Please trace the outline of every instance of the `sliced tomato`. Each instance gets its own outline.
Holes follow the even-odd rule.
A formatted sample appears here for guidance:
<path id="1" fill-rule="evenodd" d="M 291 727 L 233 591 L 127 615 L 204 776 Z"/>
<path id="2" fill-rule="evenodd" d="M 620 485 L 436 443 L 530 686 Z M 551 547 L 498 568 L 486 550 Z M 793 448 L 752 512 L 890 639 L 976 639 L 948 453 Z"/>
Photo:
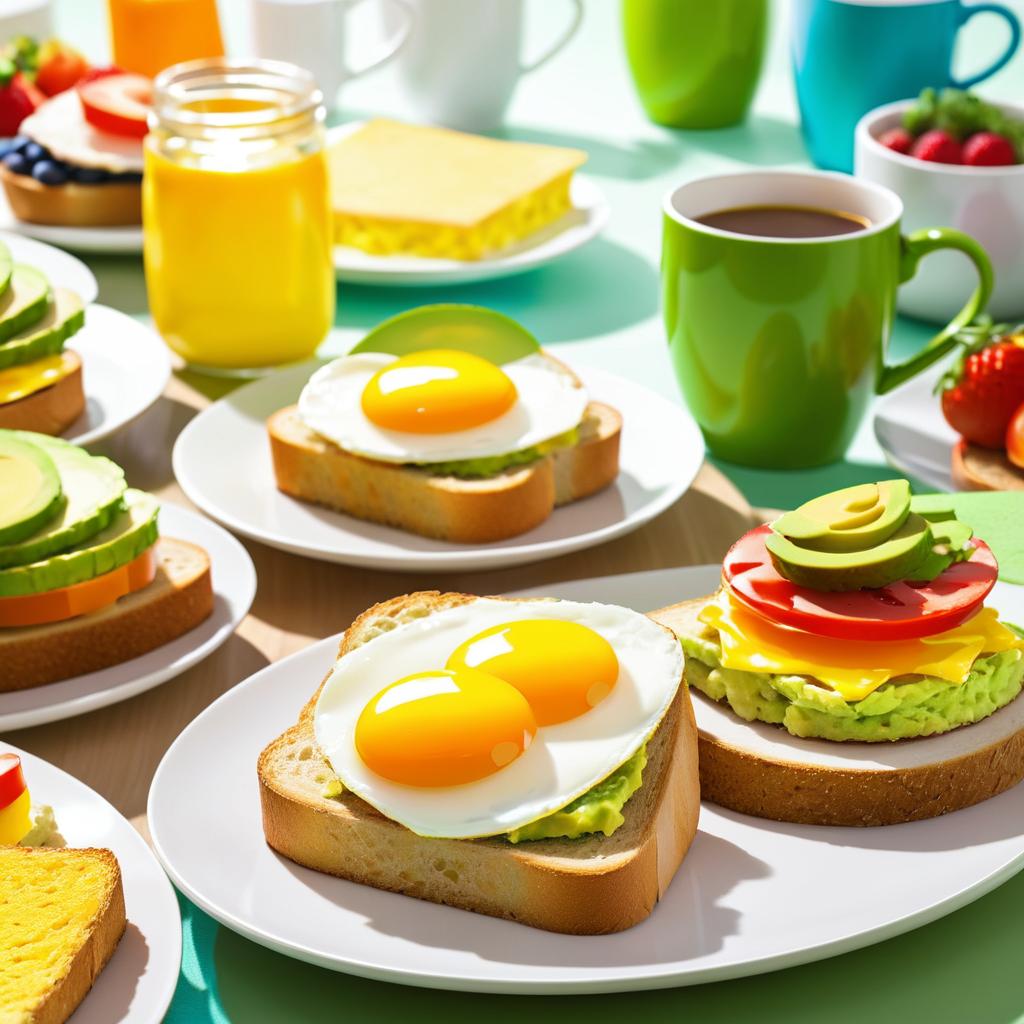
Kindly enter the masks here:
<path id="1" fill-rule="evenodd" d="M 2 753 L 0 757 L 0 810 L 5 809 L 17 799 L 26 789 L 26 785 L 22 771 L 20 757 L 12 753 Z"/>
<path id="2" fill-rule="evenodd" d="M 969 560 L 952 565 L 931 582 L 897 582 L 882 588 L 840 592 L 822 592 L 794 584 L 777 572 L 764 544 L 771 528 L 766 524 L 744 535 L 729 551 L 723 563 L 723 579 L 740 602 L 771 621 L 821 636 L 846 640 L 900 640 L 934 635 L 956 627 L 977 613 L 996 581 L 999 566 L 985 542 L 973 539 L 974 553 Z"/>
<path id="3" fill-rule="evenodd" d="M 148 115 L 151 109 L 152 93 L 152 82 L 141 75 L 122 73 L 93 77 L 79 84 L 77 88 L 86 121 L 101 131 L 125 137 L 143 138 L 148 132 Z"/>
<path id="4" fill-rule="evenodd" d="M 129 593 L 140 590 L 155 579 L 157 564 L 155 544 L 131 562 L 103 575 L 71 586 L 29 595 L 0 598 L 0 627 L 32 626 L 62 621 L 103 608 Z"/>

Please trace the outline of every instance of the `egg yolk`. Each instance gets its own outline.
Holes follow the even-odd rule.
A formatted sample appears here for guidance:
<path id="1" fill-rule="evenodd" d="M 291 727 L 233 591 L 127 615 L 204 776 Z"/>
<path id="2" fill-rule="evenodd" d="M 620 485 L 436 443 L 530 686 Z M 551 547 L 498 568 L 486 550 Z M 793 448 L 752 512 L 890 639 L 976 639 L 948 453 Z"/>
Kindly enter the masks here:
<path id="1" fill-rule="evenodd" d="M 613 689 L 619 674 L 618 658 L 609 642 L 591 628 L 573 622 L 540 619 L 518 621 L 493 627 L 474 636 L 459 647 L 448 660 L 446 667 L 457 671 L 468 669 L 480 670 L 503 679 L 522 694 L 528 702 L 539 725 L 552 725 L 578 717 L 604 700 Z"/>
<path id="2" fill-rule="evenodd" d="M 498 678 L 470 668 L 456 671 L 442 670 L 413 674 L 386 687 L 367 704 L 356 723 L 355 743 L 358 754 L 369 769 L 392 782 L 423 788 L 452 786 L 481 780 L 507 766 L 527 749 L 536 733 L 537 723 L 526 699 L 512 686 Z"/>
<path id="3" fill-rule="evenodd" d="M 466 430 L 497 419 L 513 406 L 517 398 L 515 385 L 499 366 L 473 354 L 456 350 L 434 349 L 403 356 L 378 371 L 364 388 L 361 399 L 362 411 L 371 422 L 385 429 L 422 434 L 437 434 Z"/>

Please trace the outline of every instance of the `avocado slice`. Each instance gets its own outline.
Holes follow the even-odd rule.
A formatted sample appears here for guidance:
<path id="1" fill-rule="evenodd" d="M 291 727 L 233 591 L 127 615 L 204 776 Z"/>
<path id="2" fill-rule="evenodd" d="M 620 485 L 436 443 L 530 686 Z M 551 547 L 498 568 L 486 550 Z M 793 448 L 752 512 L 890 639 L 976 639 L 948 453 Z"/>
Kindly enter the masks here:
<path id="1" fill-rule="evenodd" d="M 0 341 L 7 340 L 38 321 L 45 313 L 51 299 L 51 290 L 47 278 L 39 271 L 34 268 L 15 263 L 8 287 L 0 297 Z"/>
<path id="2" fill-rule="evenodd" d="M 872 484 L 862 484 L 838 490 L 814 499 L 780 517 L 773 525 L 774 530 L 804 548 L 827 552 L 850 552 L 863 551 L 883 543 L 903 525 L 910 513 L 911 499 L 909 481 L 898 479 Z"/>
<path id="3" fill-rule="evenodd" d="M 44 450 L 16 438 L 5 432 L 0 432 L 0 544 L 9 544 L 28 538 L 56 515 L 63 502 L 62 486 L 56 466 Z"/>
<path id="4" fill-rule="evenodd" d="M 52 460 L 60 477 L 65 502 L 59 513 L 29 537 L 14 543 L 0 545 L 0 569 L 33 563 L 87 540 L 108 526 L 121 507 L 126 487 L 123 470 L 109 459 L 92 455 L 70 443 L 54 437 L 21 431 L 2 431 L 4 435 L 42 449 Z"/>
<path id="5" fill-rule="evenodd" d="M 879 588 L 901 579 L 916 579 L 915 571 L 927 558 L 934 544 L 931 527 L 923 517 L 911 513 L 902 525 L 886 540 L 866 550 L 840 552 L 820 551 L 799 546 L 788 538 L 774 532 L 767 534 L 766 546 L 779 573 L 796 584 L 821 591 L 845 591 L 866 588 Z"/>
<path id="6" fill-rule="evenodd" d="M 0 343 L 0 370 L 62 352 L 65 341 L 84 326 L 84 309 L 80 297 L 72 291 L 62 288 L 55 288 L 48 306 L 37 320 L 30 326 Z"/>
<path id="7" fill-rule="evenodd" d="M 0 597 L 17 596 L 39 593 L 80 583 L 112 571 L 132 561 L 155 543 L 158 537 L 157 520 L 159 505 L 152 495 L 132 489 L 125 491 L 123 508 L 103 530 L 69 550 L 38 562 L 0 570 Z"/>
<path id="8" fill-rule="evenodd" d="M 13 260 L 9 249 L 4 243 L 0 242 L 0 295 L 3 295 L 8 289 L 13 270 Z"/>

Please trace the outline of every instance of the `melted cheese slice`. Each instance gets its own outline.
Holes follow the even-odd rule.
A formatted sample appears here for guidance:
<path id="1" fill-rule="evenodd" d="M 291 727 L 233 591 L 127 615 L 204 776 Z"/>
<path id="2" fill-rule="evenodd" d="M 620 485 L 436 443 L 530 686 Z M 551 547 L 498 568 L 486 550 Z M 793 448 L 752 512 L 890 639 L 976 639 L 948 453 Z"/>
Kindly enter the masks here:
<path id="1" fill-rule="evenodd" d="M 725 668 L 765 674 L 811 676 L 835 690 L 847 701 L 859 701 L 893 678 L 908 675 L 932 676 L 958 684 L 965 680 L 978 656 L 1023 647 L 1024 643 L 998 621 L 997 611 L 986 607 L 959 627 L 929 637 L 896 641 L 848 641 L 819 637 L 768 621 L 742 605 L 724 589 L 699 613 L 701 621 L 718 631 L 722 650 L 722 664 Z"/>
<path id="2" fill-rule="evenodd" d="M 77 370 L 81 363 L 76 354 L 69 350 L 57 355 L 47 357 L 0 371 L 0 404 L 13 402 L 51 386 Z"/>

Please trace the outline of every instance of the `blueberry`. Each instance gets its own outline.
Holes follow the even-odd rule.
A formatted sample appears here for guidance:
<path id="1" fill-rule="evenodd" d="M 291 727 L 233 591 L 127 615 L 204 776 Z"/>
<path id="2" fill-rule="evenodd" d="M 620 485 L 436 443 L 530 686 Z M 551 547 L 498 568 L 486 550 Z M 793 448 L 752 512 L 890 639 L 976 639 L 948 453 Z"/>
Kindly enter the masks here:
<path id="1" fill-rule="evenodd" d="M 41 183 L 47 185 L 61 185 L 66 183 L 70 177 L 67 166 L 51 159 L 38 160 L 32 169 L 32 176 Z"/>
<path id="2" fill-rule="evenodd" d="M 2 160 L 3 166 L 8 170 L 15 174 L 23 175 L 31 173 L 31 165 L 26 159 L 22 153 L 16 152 L 7 154 Z"/>
<path id="3" fill-rule="evenodd" d="M 101 168 L 78 167 L 72 167 L 71 172 L 74 181 L 84 184 L 97 184 L 106 181 L 109 177 L 109 173 Z"/>
<path id="4" fill-rule="evenodd" d="M 29 142 L 23 147 L 21 151 L 27 160 L 31 163 L 44 159 L 48 156 L 46 149 L 35 142 Z"/>
<path id="5" fill-rule="evenodd" d="M 114 180 L 120 183 L 140 184 L 142 180 L 142 174 L 137 172 L 125 172 L 114 176 Z"/>
<path id="6" fill-rule="evenodd" d="M 15 151 L 17 147 L 16 148 L 16 138 L 4 138 L 0 140 L 0 159 Z"/>
<path id="7" fill-rule="evenodd" d="M 25 135 L 16 135 L 11 139 L 12 145 L 11 147 L 12 151 L 20 151 L 32 141 Z"/>

